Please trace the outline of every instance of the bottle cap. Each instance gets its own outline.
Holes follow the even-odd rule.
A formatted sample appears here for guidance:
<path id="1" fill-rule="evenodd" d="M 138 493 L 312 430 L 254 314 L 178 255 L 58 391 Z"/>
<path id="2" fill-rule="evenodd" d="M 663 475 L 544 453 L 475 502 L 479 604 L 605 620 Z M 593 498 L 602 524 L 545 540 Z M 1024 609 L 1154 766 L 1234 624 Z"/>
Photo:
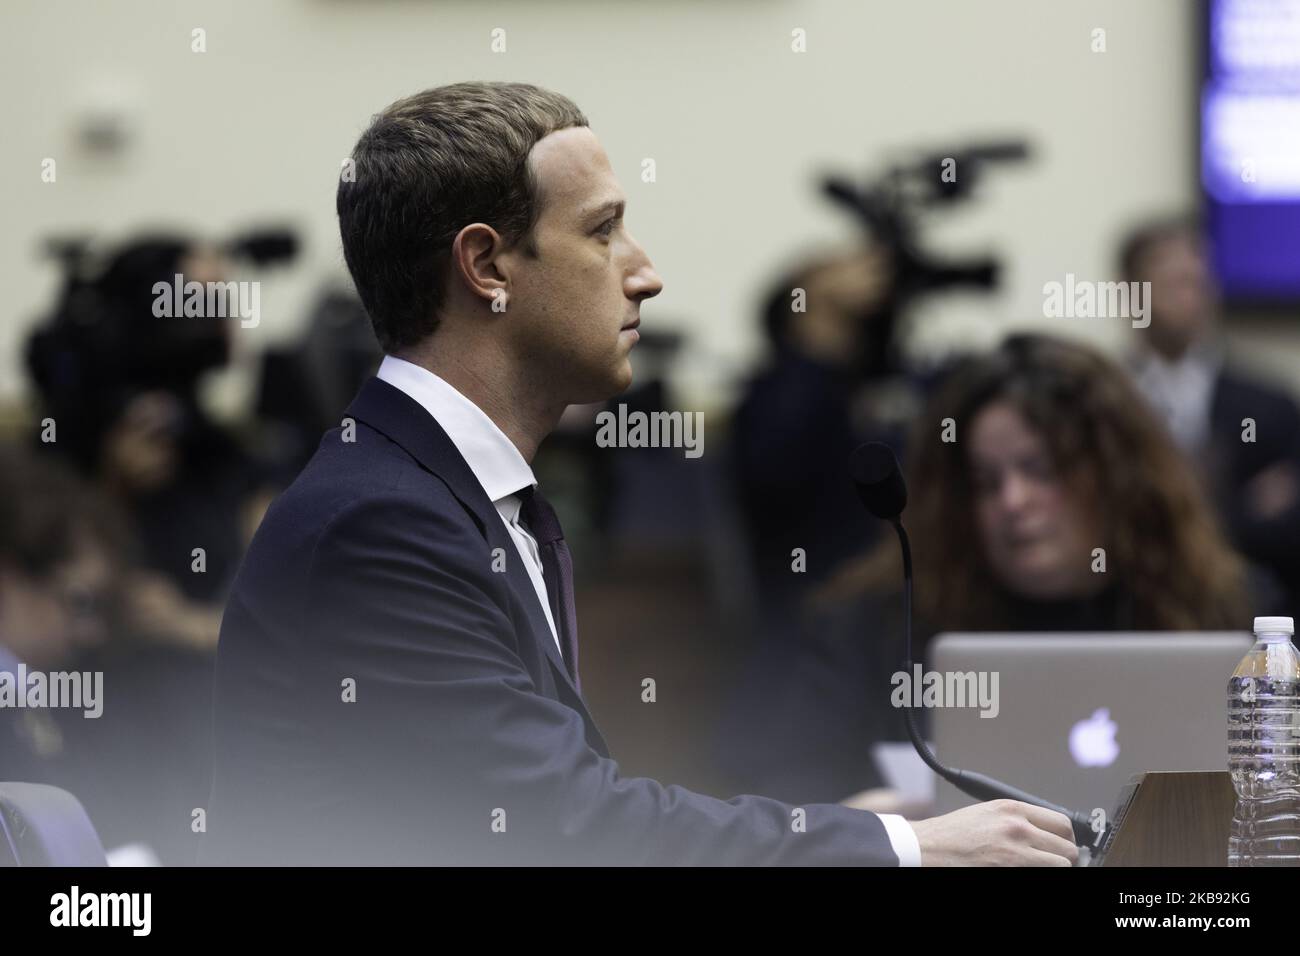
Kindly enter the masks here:
<path id="1" fill-rule="evenodd" d="M 1295 630 L 1293 617 L 1272 616 L 1274 617 L 1254 617 L 1254 630 L 1255 634 L 1266 633 L 1283 633 L 1294 636 Z"/>

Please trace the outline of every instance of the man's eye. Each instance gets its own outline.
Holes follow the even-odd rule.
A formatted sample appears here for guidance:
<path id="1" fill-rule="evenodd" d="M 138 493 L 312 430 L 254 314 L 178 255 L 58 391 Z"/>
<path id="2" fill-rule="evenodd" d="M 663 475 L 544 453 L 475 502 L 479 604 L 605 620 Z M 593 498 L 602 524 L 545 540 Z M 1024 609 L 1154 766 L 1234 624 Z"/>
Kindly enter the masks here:
<path id="1" fill-rule="evenodd" d="M 597 230 L 597 234 L 603 237 L 609 237 L 612 233 L 614 227 L 618 221 L 617 217 L 612 217 L 600 226 Z"/>

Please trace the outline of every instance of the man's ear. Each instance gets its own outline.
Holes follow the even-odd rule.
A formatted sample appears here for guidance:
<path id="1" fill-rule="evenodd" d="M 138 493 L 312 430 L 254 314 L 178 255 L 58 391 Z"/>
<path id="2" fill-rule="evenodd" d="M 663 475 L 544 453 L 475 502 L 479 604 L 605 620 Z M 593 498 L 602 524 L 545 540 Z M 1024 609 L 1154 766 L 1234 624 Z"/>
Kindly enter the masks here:
<path id="1" fill-rule="evenodd" d="M 506 249 L 506 244 L 497 231 L 485 223 L 472 223 L 462 228 L 453 241 L 451 252 L 452 273 L 464 286 L 471 295 L 485 300 L 489 303 L 503 302 L 508 292 L 508 280 L 500 268 L 497 259 Z"/>

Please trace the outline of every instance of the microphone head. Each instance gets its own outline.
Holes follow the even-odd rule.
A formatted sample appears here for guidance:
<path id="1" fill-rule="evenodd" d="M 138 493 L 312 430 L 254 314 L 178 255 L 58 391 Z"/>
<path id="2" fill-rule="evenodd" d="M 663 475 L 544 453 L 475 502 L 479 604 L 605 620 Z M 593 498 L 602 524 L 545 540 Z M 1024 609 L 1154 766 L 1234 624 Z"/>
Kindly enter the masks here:
<path id="1" fill-rule="evenodd" d="M 849 471 L 860 499 L 866 509 L 877 518 L 888 521 L 898 518 L 906 506 L 907 500 L 906 484 L 896 456 L 890 447 L 877 441 L 860 445 L 850 456 Z"/>

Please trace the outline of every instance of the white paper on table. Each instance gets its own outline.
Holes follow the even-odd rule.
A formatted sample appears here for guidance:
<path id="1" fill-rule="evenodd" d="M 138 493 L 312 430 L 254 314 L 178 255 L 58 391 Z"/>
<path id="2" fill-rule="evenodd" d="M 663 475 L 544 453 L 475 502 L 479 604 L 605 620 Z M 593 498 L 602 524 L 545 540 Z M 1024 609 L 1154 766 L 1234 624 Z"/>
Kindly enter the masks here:
<path id="1" fill-rule="evenodd" d="M 884 778 L 887 786 L 898 791 L 906 801 L 932 804 L 935 798 L 936 777 L 932 770 L 924 763 L 910 742 L 883 742 L 873 745 L 872 752 L 877 767 Z"/>

